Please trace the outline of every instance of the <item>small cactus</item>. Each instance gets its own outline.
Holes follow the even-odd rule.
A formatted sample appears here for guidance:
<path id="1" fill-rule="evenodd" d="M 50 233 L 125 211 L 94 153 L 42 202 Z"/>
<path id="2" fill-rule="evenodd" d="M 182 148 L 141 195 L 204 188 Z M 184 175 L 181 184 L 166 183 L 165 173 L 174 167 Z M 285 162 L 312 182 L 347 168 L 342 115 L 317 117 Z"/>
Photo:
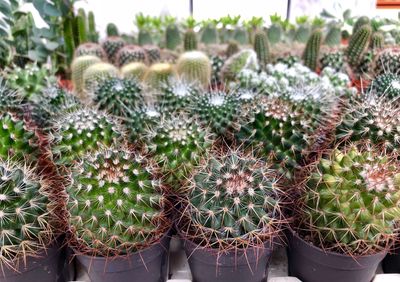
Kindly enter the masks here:
<path id="1" fill-rule="evenodd" d="M 129 63 L 136 62 L 140 62 L 147 63 L 148 61 L 146 51 L 141 47 L 134 45 L 126 45 L 119 50 L 116 56 L 116 64 L 121 67 Z"/>
<path id="2" fill-rule="evenodd" d="M 386 73 L 392 73 L 396 74 L 400 73 L 400 49 L 396 48 L 386 48 L 378 52 L 374 59 L 373 66 L 373 70 L 376 76 Z"/>
<path id="3" fill-rule="evenodd" d="M 149 31 L 147 30 L 139 30 L 138 37 L 138 42 L 139 46 L 149 45 L 153 45 L 153 39 Z"/>
<path id="4" fill-rule="evenodd" d="M 197 50 L 197 46 L 198 44 L 197 40 L 197 36 L 195 32 L 191 29 L 190 29 L 186 31 L 184 35 L 184 50 L 187 51 Z"/>
<path id="5" fill-rule="evenodd" d="M 231 81 L 235 80 L 237 75 L 244 69 L 256 70 L 258 69 L 257 58 L 257 54 L 253 50 L 249 49 L 244 49 L 231 57 L 226 61 L 223 67 L 221 72 L 222 74 L 222 78 L 224 82 Z"/>
<path id="6" fill-rule="evenodd" d="M 124 65 L 121 69 L 121 73 L 124 78 L 133 78 L 139 80 L 137 81 L 142 81 L 144 78 L 148 70 L 148 68 L 144 63 L 140 62 L 133 62 L 135 63 L 131 63 Z"/>
<path id="7" fill-rule="evenodd" d="M 101 46 L 102 45 L 100 45 L 96 43 L 85 43 L 80 45 L 79 45 L 75 51 L 74 54 L 75 57 L 90 55 L 92 56 L 96 56 L 103 60 L 107 59 L 107 55 Z"/>
<path id="8" fill-rule="evenodd" d="M 119 50 L 126 45 L 126 42 L 121 37 L 115 36 L 110 36 L 112 37 L 108 37 L 103 41 L 102 46 L 102 47 L 106 53 L 109 61 L 114 64 L 116 63 L 116 56 Z"/>
<path id="9" fill-rule="evenodd" d="M 324 40 L 324 44 L 325 44 L 330 47 L 334 47 L 340 45 L 341 41 L 341 30 L 340 26 L 336 25 L 332 25 L 329 30 Z"/>
<path id="10" fill-rule="evenodd" d="M 229 41 L 226 49 L 226 53 L 225 51 L 227 58 L 228 58 L 232 56 L 240 51 L 239 44 L 235 41 Z"/>
<path id="11" fill-rule="evenodd" d="M 170 50 L 174 50 L 180 45 L 182 40 L 178 26 L 176 24 L 172 24 L 167 27 L 165 36 L 167 37 L 165 38 L 166 44 L 166 48 Z"/>
<path id="12" fill-rule="evenodd" d="M 317 29 L 313 32 L 308 40 L 302 57 L 304 61 L 304 64 L 312 70 L 315 71 L 317 70 L 318 61 L 319 55 L 322 39 L 322 31 Z"/>
<path id="13" fill-rule="evenodd" d="M 355 34 L 361 27 L 365 25 L 370 26 L 371 22 L 370 19 L 366 16 L 362 16 L 358 18 L 353 27 L 352 35 L 353 34 Z"/>
<path id="14" fill-rule="evenodd" d="M 360 63 L 362 56 L 368 47 L 369 46 L 369 42 L 372 31 L 371 32 L 371 27 L 367 25 L 364 25 L 358 29 L 356 33 L 351 36 L 346 52 L 347 58 L 349 65 L 355 67 Z"/>
<path id="15" fill-rule="evenodd" d="M 281 25 L 279 24 L 273 24 L 268 28 L 267 32 L 268 40 L 272 45 L 274 45 L 280 42 L 282 38 L 283 31 Z"/>
<path id="16" fill-rule="evenodd" d="M 392 99 L 400 97 L 400 76 L 396 74 L 390 73 L 385 73 L 387 74 L 382 74 L 376 77 L 372 82 L 370 86 L 370 89 L 375 92 L 378 96 L 385 96 L 389 98 L 390 99 Z"/>
<path id="17" fill-rule="evenodd" d="M 384 42 L 384 36 L 382 32 L 374 32 L 371 36 L 370 45 L 370 49 L 375 50 L 377 50 L 383 48 Z"/>
<path id="18" fill-rule="evenodd" d="M 200 94 L 199 91 L 193 84 L 183 80 L 177 79 L 172 79 L 167 83 L 163 84 L 161 88 L 161 94 L 159 104 L 164 113 L 177 113 L 187 111 L 189 110 L 192 104 L 194 98 Z"/>
<path id="19" fill-rule="evenodd" d="M 108 23 L 106 27 L 106 31 L 107 37 L 118 36 L 119 36 L 119 31 L 117 26 L 113 23 Z"/>
<path id="20" fill-rule="evenodd" d="M 86 92 L 91 91 L 95 84 L 99 81 L 104 79 L 116 77 L 119 75 L 119 71 L 115 66 L 108 63 L 100 62 L 102 63 L 97 63 L 92 65 L 85 70 L 83 74 L 83 85 L 84 89 Z"/>
<path id="21" fill-rule="evenodd" d="M 235 41 L 242 45 L 248 44 L 249 42 L 249 40 L 247 32 L 245 29 L 240 27 L 236 27 L 234 31 L 233 38 Z"/>
<path id="22" fill-rule="evenodd" d="M 156 63 L 158 64 L 154 64 L 150 67 L 145 75 L 144 80 L 147 85 L 154 89 L 160 89 L 161 86 L 176 76 L 174 66 L 168 63 Z"/>
<path id="23" fill-rule="evenodd" d="M 223 57 L 216 55 L 215 56 L 211 56 L 211 62 L 212 70 L 211 83 L 217 85 L 222 81 L 221 75 L 221 71 L 225 61 Z"/>
<path id="24" fill-rule="evenodd" d="M 321 57 L 320 61 L 321 69 L 322 70 L 327 67 L 331 68 L 338 72 L 343 70 L 345 65 L 344 56 L 343 52 L 341 51 L 331 51 L 333 52 L 328 52 L 323 54 Z"/>
<path id="25" fill-rule="evenodd" d="M 295 42 L 306 43 L 311 35 L 311 27 L 307 24 L 301 24 L 296 30 L 294 36 L 294 40 Z"/>
<path id="26" fill-rule="evenodd" d="M 201 42 L 205 44 L 217 44 L 218 42 L 218 34 L 215 26 L 211 24 L 208 24 L 203 28 L 201 36 Z"/>
<path id="27" fill-rule="evenodd" d="M 142 47 L 145 50 L 148 61 L 150 65 L 160 61 L 161 57 L 160 49 L 158 46 L 150 45 L 146 45 Z"/>
<path id="28" fill-rule="evenodd" d="M 84 84 L 83 75 L 84 73 L 90 66 L 101 62 L 101 59 L 95 56 L 94 56 L 86 55 L 88 56 L 83 56 L 75 58 L 72 63 L 71 68 L 71 79 L 73 84 L 74 90 L 78 95 L 78 96 L 82 95 L 84 88 Z"/>
<path id="29" fill-rule="evenodd" d="M 191 52 L 186 52 L 181 55 L 178 60 L 177 65 L 177 72 L 181 78 L 190 82 L 197 82 L 201 85 L 205 87 L 209 84 L 211 77 L 211 64 L 210 60 L 207 55 L 202 52 L 198 51 L 189 51 Z"/>
<path id="30" fill-rule="evenodd" d="M 259 61 L 260 66 L 264 67 L 269 63 L 270 59 L 270 54 L 268 38 L 264 31 L 260 30 L 259 30 L 255 33 L 254 38 L 254 47 L 253 47 L 257 55 L 258 63 Z"/>

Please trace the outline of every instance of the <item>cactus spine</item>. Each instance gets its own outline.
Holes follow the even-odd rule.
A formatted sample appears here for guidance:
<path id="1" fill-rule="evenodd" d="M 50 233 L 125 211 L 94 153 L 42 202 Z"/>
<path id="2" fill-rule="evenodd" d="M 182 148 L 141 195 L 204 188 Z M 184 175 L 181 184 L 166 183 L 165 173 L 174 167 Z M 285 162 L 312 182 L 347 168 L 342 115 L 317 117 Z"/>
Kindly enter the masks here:
<path id="1" fill-rule="evenodd" d="M 319 55 L 322 39 L 322 31 L 318 29 L 311 34 L 311 35 L 307 42 L 303 55 L 304 64 L 312 70 L 315 71 L 317 70 L 317 67 Z"/>

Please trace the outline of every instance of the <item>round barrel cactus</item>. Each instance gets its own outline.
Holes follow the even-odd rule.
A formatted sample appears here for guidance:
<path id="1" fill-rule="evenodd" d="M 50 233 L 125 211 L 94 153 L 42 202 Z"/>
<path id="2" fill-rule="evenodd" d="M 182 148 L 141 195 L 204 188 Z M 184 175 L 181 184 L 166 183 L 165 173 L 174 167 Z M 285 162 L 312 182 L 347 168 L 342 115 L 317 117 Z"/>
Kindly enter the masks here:
<path id="1" fill-rule="evenodd" d="M 119 50 L 126 45 L 126 44 L 125 40 L 118 36 L 110 36 L 112 37 L 108 37 L 103 41 L 102 45 L 103 49 L 106 53 L 109 61 L 115 64 L 116 62 L 116 57 Z"/>
<path id="2" fill-rule="evenodd" d="M 378 96 L 385 96 L 389 98 L 390 99 L 400 97 L 400 76 L 396 74 L 391 73 L 387 73 L 378 76 L 373 80 L 370 86 L 370 89 L 375 92 Z"/>
<path id="3" fill-rule="evenodd" d="M 199 90 L 194 84 L 183 80 L 176 79 L 172 79 L 167 83 L 162 85 L 161 90 L 161 94 L 159 98 L 159 103 L 161 108 L 165 114 L 178 112 L 183 111 L 188 111 L 193 101 L 194 97 L 200 95 Z"/>
<path id="4" fill-rule="evenodd" d="M 108 57 L 107 56 L 105 52 L 101 46 L 100 44 L 89 42 L 91 43 L 84 43 L 78 46 L 74 53 L 75 58 L 76 57 L 90 55 L 98 57 L 103 60 L 104 60 Z"/>
<path id="5" fill-rule="evenodd" d="M 148 68 L 144 63 L 140 62 L 134 62 L 124 65 L 121 69 L 121 73 L 124 78 L 133 78 L 139 80 L 137 81 L 142 81 L 144 78 L 148 70 Z"/>

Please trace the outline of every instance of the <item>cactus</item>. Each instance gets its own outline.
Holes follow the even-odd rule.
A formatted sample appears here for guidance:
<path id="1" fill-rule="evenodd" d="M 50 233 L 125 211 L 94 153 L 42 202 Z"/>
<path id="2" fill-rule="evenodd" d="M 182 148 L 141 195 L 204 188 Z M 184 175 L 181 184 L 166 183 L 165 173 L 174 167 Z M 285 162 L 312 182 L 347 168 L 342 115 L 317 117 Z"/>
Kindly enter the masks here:
<path id="1" fill-rule="evenodd" d="M 234 41 L 238 42 L 239 44 L 244 45 L 249 43 L 249 41 L 248 37 L 247 32 L 244 28 L 238 27 L 236 27 L 234 31 L 233 37 Z"/>
<path id="2" fill-rule="evenodd" d="M 382 96 L 384 95 L 390 99 L 400 97 L 400 76 L 396 74 L 390 73 L 385 73 L 387 74 L 382 74 L 376 77 L 372 82 L 370 86 L 370 89 L 375 92 L 378 96 Z"/>
<path id="3" fill-rule="evenodd" d="M 113 23 L 108 23 L 106 27 L 106 31 L 107 37 L 118 37 L 120 35 L 119 32 L 118 27 Z"/>
<path id="4" fill-rule="evenodd" d="M 172 113 L 176 113 L 186 111 L 188 111 L 192 104 L 194 97 L 199 96 L 199 91 L 193 84 L 183 80 L 176 79 L 172 79 L 167 83 L 163 84 L 161 88 L 161 94 L 159 103 L 162 110 L 165 114 Z"/>
<path id="5" fill-rule="evenodd" d="M 76 23 L 75 23 L 79 40 L 78 39 L 79 44 L 83 44 L 83 43 L 87 42 L 87 23 L 86 14 L 84 10 L 85 9 L 80 8 L 79 10 L 78 8 L 78 14 L 75 19 Z"/>
<path id="6" fill-rule="evenodd" d="M 221 75 L 221 71 L 225 61 L 221 56 L 215 55 L 216 56 L 211 56 L 211 62 L 212 72 L 211 79 L 211 83 L 214 84 L 218 85 L 222 80 Z"/>
<path id="7" fill-rule="evenodd" d="M 76 47 L 74 39 L 73 19 L 69 18 L 71 17 L 67 17 L 64 19 L 63 28 L 63 37 L 65 48 L 66 58 L 67 64 L 70 64 L 72 61 L 75 48 Z"/>
<path id="8" fill-rule="evenodd" d="M 149 130 L 150 130 L 162 121 L 162 116 L 159 110 L 153 105 L 145 105 L 137 109 L 127 111 L 127 117 L 123 119 L 123 123 L 128 130 L 127 131 L 128 138 L 131 143 L 142 147 L 144 139 Z"/>
<path id="9" fill-rule="evenodd" d="M 365 97 L 361 97 L 361 101 L 354 99 L 343 108 L 343 114 L 340 122 L 336 128 L 336 135 L 337 143 L 342 143 L 345 141 L 357 142 L 361 140 L 368 141 L 376 145 L 382 145 L 386 151 L 397 151 L 400 144 L 400 109 L 397 107 L 395 102 L 385 97 L 378 97 L 372 93 Z"/>
<path id="10" fill-rule="evenodd" d="M 73 238 L 72 242 L 79 246 L 84 253 L 89 253 L 95 256 L 112 256 L 128 254 L 147 246 L 164 234 L 171 224 L 167 218 L 165 209 L 166 201 L 162 193 L 162 187 L 159 180 L 155 178 L 155 168 L 142 156 L 131 152 L 125 148 L 111 148 L 105 150 L 101 150 L 90 154 L 74 166 L 71 184 L 67 189 L 69 197 L 68 204 L 70 216 L 69 223 Z"/>
<path id="11" fill-rule="evenodd" d="M 86 43 L 79 45 L 77 49 L 75 50 L 74 55 L 76 57 L 89 55 L 94 56 L 96 56 L 103 60 L 107 59 L 107 55 L 103 49 L 99 44 L 90 42 L 91 43 Z"/>
<path id="12" fill-rule="evenodd" d="M 225 51 L 227 58 L 228 58 L 239 52 L 240 50 L 238 43 L 235 41 L 230 41 L 229 40 L 228 45 L 226 49 L 226 53 Z"/>
<path id="13" fill-rule="evenodd" d="M 235 80 L 237 75 L 244 69 L 256 70 L 258 69 L 257 58 L 257 54 L 253 50 L 249 49 L 244 49 L 231 57 L 226 61 L 223 67 L 221 72 L 222 74 L 222 78 L 224 82 Z"/>
<path id="14" fill-rule="evenodd" d="M 212 24 L 208 24 L 203 28 L 201 36 L 201 42 L 205 44 L 217 44 L 218 42 L 218 35 L 216 27 Z"/>
<path id="15" fill-rule="evenodd" d="M 280 42 L 282 37 L 283 32 L 282 28 L 280 24 L 273 24 L 268 28 L 267 33 L 268 41 L 273 45 L 274 45 Z"/>
<path id="16" fill-rule="evenodd" d="M 190 82 L 197 82 L 204 87 L 207 86 L 210 81 L 211 77 L 211 64 L 210 60 L 207 55 L 202 52 L 198 51 L 190 51 L 182 54 L 179 58 L 177 64 L 177 72 L 181 78 Z"/>
<path id="17" fill-rule="evenodd" d="M 150 67 L 145 75 L 144 80 L 147 85 L 154 89 L 158 89 L 170 79 L 174 78 L 176 75 L 174 68 L 174 66 L 168 63 L 156 63 L 158 64 L 154 64 Z"/>
<path id="18" fill-rule="evenodd" d="M 276 59 L 277 63 L 281 63 L 284 64 L 290 68 L 294 66 L 293 65 L 300 62 L 300 58 L 294 55 L 289 55 L 291 54 L 282 57 L 279 57 Z"/>
<path id="19" fill-rule="evenodd" d="M 42 253 L 51 243 L 54 239 L 53 234 L 53 228 L 50 223 L 52 213 L 54 210 L 53 204 L 49 198 L 50 187 L 49 183 L 42 179 L 26 166 L 18 164 L 8 158 L 0 160 L 0 221 L 1 225 L 0 240 L 0 268 L 4 269 L 6 267 L 11 269 L 20 264 L 24 265 L 28 256 L 36 257 Z"/>
<path id="20" fill-rule="evenodd" d="M 150 45 L 147 45 L 143 46 L 144 51 L 145 50 L 148 61 L 150 65 L 160 61 L 161 57 L 161 55 L 160 50 L 158 46 Z"/>
<path id="21" fill-rule="evenodd" d="M 114 119 L 106 113 L 89 108 L 78 108 L 61 115 L 57 117 L 54 123 L 54 127 L 50 136 L 51 149 L 54 161 L 58 164 L 67 166 L 71 166 L 80 158 L 105 146 L 110 146 L 123 141 L 124 133 L 120 124 Z"/>
<path id="22" fill-rule="evenodd" d="M 374 64 L 373 68 L 376 76 L 386 73 L 392 73 L 396 74 L 400 73 L 400 49 L 396 48 L 386 48 L 376 54 L 375 58 L 373 64 Z"/>
<path id="23" fill-rule="evenodd" d="M 360 62 L 365 51 L 369 44 L 370 37 L 372 32 L 370 26 L 366 25 L 364 25 L 358 29 L 356 33 L 351 36 L 346 52 L 348 62 L 350 66 L 356 67 Z"/>
<path id="24" fill-rule="evenodd" d="M 138 46 L 132 45 L 126 45 L 119 50 L 116 56 L 116 64 L 121 67 L 129 63 L 134 62 L 142 62 L 147 63 L 148 59 L 147 60 L 147 55 L 144 49 Z"/>
<path id="25" fill-rule="evenodd" d="M 83 56 L 75 58 L 72 63 L 71 66 L 71 78 L 74 89 L 75 92 L 80 96 L 83 94 L 84 86 L 83 74 L 90 66 L 101 62 L 101 59 L 95 56 L 86 55 L 88 56 Z"/>
<path id="26" fill-rule="evenodd" d="M 135 63 L 131 63 L 124 65 L 121 69 L 121 73 L 124 78 L 133 78 L 139 80 L 137 81 L 142 81 L 144 78 L 148 70 L 148 68 L 144 63 L 140 62 L 133 62 Z"/>
<path id="27" fill-rule="evenodd" d="M 255 32 L 254 39 L 254 45 L 253 47 L 257 55 L 258 63 L 259 61 L 260 66 L 264 67 L 269 63 L 270 59 L 270 54 L 268 38 L 264 31 L 260 30 L 259 30 Z"/>
<path id="28" fill-rule="evenodd" d="M 119 70 L 114 66 L 108 63 L 100 62 L 102 63 L 97 63 L 92 65 L 86 69 L 83 75 L 83 80 L 84 90 L 87 92 L 91 92 L 93 87 L 95 87 L 96 83 L 100 81 L 101 80 L 116 77 L 119 75 Z"/>
<path id="29" fill-rule="evenodd" d="M 126 45 L 126 43 L 121 37 L 113 36 L 114 37 L 109 37 L 104 40 L 102 44 L 102 46 L 107 55 L 107 57 L 110 62 L 115 64 L 116 62 L 116 56 L 119 50 Z"/>
<path id="30" fill-rule="evenodd" d="M 197 48 L 198 43 L 197 40 L 197 36 L 195 32 L 191 29 L 189 29 L 185 32 L 184 37 L 184 49 L 185 51 L 189 51 L 196 50 Z"/>
<path id="31" fill-rule="evenodd" d="M 314 31 L 313 32 L 307 42 L 302 58 L 304 61 L 304 65 L 310 68 L 311 70 L 316 71 L 318 62 L 319 55 L 322 39 L 322 31 L 318 29 Z"/>
<path id="32" fill-rule="evenodd" d="M 357 74 L 367 74 L 371 73 L 372 68 L 375 54 L 375 52 L 371 50 L 367 50 L 362 56 L 360 63 L 358 65 L 355 70 Z"/>
<path id="33" fill-rule="evenodd" d="M 280 203 L 279 196 L 281 192 L 277 179 L 276 173 L 267 164 L 251 155 L 246 155 L 237 151 L 230 150 L 226 153 L 213 153 L 206 163 L 197 168 L 190 180 L 189 192 L 184 214 L 187 219 L 189 228 L 182 228 L 182 230 L 193 230 L 194 234 L 185 234 L 191 237 L 196 238 L 204 244 L 222 250 L 226 250 L 227 246 L 243 248 L 247 246 L 260 244 L 260 239 L 267 240 L 278 228 L 280 221 Z"/>
<path id="34" fill-rule="evenodd" d="M 204 126 L 209 128 L 214 133 L 218 135 L 226 135 L 231 131 L 232 131 L 240 116 L 240 110 L 241 102 L 235 93 L 227 93 L 223 91 L 216 90 L 214 91 L 209 91 L 202 95 L 195 96 L 191 112 L 192 115 L 196 116 L 200 123 Z"/>
<path id="35" fill-rule="evenodd" d="M 334 47 L 340 45 L 341 41 L 341 30 L 340 26 L 336 25 L 332 25 L 329 30 L 324 40 L 324 44 L 329 45 L 327 46 Z"/>
<path id="36" fill-rule="evenodd" d="M 169 185 L 172 189 L 177 190 L 181 189 L 191 173 L 193 168 L 198 165 L 211 144 L 208 131 L 200 126 L 196 121 L 182 115 L 172 115 L 164 118 L 145 134 L 146 149 L 153 157 L 153 159 L 160 165 L 162 175 L 164 175 L 164 182 Z"/>
<path id="37" fill-rule="evenodd" d="M 327 67 L 331 68 L 338 72 L 343 70 L 344 68 L 344 56 L 343 52 L 339 51 L 332 51 L 334 52 L 329 52 L 325 53 L 322 55 L 320 60 L 321 70 L 322 70 Z"/>
<path id="38" fill-rule="evenodd" d="M 305 225 L 301 230 L 305 230 L 311 241 L 319 247 L 347 254 L 362 255 L 378 252 L 387 247 L 396 235 L 395 221 L 400 217 L 400 167 L 398 161 L 386 155 L 379 153 L 374 147 L 351 145 L 344 149 L 335 149 L 318 161 L 307 180 L 304 201 L 305 205 L 302 210 L 301 215 Z"/>
<path id="39" fill-rule="evenodd" d="M 139 30 L 138 37 L 138 42 L 139 46 L 149 45 L 153 45 L 153 39 L 149 31 L 145 30 Z"/>
<path id="40" fill-rule="evenodd" d="M 374 32 L 371 36 L 370 44 L 370 48 L 373 50 L 377 50 L 383 48 L 384 42 L 384 36 L 382 32 Z"/>
<path id="41" fill-rule="evenodd" d="M 311 35 L 311 27 L 307 24 L 303 24 L 299 25 L 295 32 L 294 37 L 294 41 L 302 43 L 306 43 Z"/>
<path id="42" fill-rule="evenodd" d="M 358 18 L 353 27 L 352 35 L 353 34 L 357 33 L 357 32 L 361 27 L 367 25 L 365 26 L 370 26 L 371 23 L 369 18 L 366 16 L 362 16 Z"/>
<path id="43" fill-rule="evenodd" d="M 178 26 L 176 24 L 172 24 L 167 26 L 165 37 L 166 35 L 166 40 L 165 38 L 166 44 L 166 48 L 170 50 L 174 50 L 180 45 L 182 40 Z"/>
<path id="44" fill-rule="evenodd" d="M 88 14 L 88 37 L 89 41 L 94 42 L 98 42 L 99 36 L 98 32 L 96 31 L 96 27 L 94 14 L 91 10 Z"/>

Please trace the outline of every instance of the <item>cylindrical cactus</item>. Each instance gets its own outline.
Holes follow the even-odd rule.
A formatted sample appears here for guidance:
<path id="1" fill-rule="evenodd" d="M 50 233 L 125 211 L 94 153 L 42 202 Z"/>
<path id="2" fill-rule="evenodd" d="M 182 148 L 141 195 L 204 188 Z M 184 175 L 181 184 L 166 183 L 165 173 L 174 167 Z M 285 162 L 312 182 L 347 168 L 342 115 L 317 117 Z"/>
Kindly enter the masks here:
<path id="1" fill-rule="evenodd" d="M 152 36 L 148 30 L 142 30 L 144 29 L 140 30 L 139 29 L 138 38 L 138 42 L 139 46 L 149 45 L 153 45 L 153 40 Z"/>
<path id="2" fill-rule="evenodd" d="M 115 64 L 116 62 L 116 56 L 119 50 L 126 45 L 126 42 L 121 37 L 115 36 L 110 36 L 112 37 L 108 37 L 103 41 L 102 46 L 107 55 L 108 59 L 110 62 Z"/>
<path id="3" fill-rule="evenodd" d="M 396 233 L 396 222 L 400 217 L 400 167 L 397 160 L 379 152 L 372 147 L 351 145 L 344 149 L 336 149 L 319 160 L 306 181 L 306 193 L 304 199 L 304 206 L 300 215 L 305 225 L 300 227 L 313 243 L 322 248 L 348 254 L 362 255 L 380 251 L 386 248 L 391 241 L 395 239 Z"/>
<path id="4" fill-rule="evenodd" d="M 185 51 L 189 51 L 196 50 L 197 48 L 198 43 L 197 41 L 197 37 L 196 32 L 191 29 L 189 29 L 185 32 L 184 37 L 184 49 Z"/>
<path id="5" fill-rule="evenodd" d="M 247 32 L 244 28 L 240 27 L 236 27 L 234 31 L 233 38 L 235 41 L 242 45 L 248 44 L 249 42 L 249 40 Z"/>
<path id="6" fill-rule="evenodd" d="M 98 32 L 96 30 L 96 26 L 94 13 L 91 10 L 88 14 L 88 39 L 92 42 L 98 42 L 99 36 Z"/>
<path id="7" fill-rule="evenodd" d="M 295 32 L 294 37 L 294 41 L 302 43 L 306 43 L 311 35 L 311 29 L 310 25 L 306 24 L 302 24 L 300 25 L 299 25 Z"/>
<path id="8" fill-rule="evenodd" d="M 146 51 L 141 47 L 134 45 L 126 45 L 119 50 L 116 56 L 116 64 L 121 67 L 129 63 L 134 62 L 142 62 L 147 63 L 148 61 Z"/>
<path id="9" fill-rule="evenodd" d="M 154 89 L 160 89 L 161 86 L 176 76 L 176 72 L 175 71 L 174 66 L 168 63 L 158 63 L 150 66 L 150 67 L 145 75 L 144 80 L 147 85 Z"/>
<path id="10" fill-rule="evenodd" d="M 75 19 L 76 23 L 76 31 L 78 32 L 79 44 L 83 44 L 83 43 L 87 42 L 87 31 L 88 31 L 87 27 L 87 23 L 86 14 L 84 10 L 85 9 L 80 8 L 79 10 L 78 8 L 78 14 Z"/>
<path id="11" fill-rule="evenodd" d="M 322 40 L 322 31 L 318 29 L 312 33 L 308 40 L 302 57 L 305 65 L 311 69 L 311 70 L 316 71 L 317 69 L 318 62 L 320 49 Z"/>
<path id="12" fill-rule="evenodd" d="M 272 45 L 279 43 L 281 40 L 283 32 L 282 28 L 280 24 L 273 24 L 268 28 L 267 32 L 268 40 Z"/>
<path id="13" fill-rule="evenodd" d="M 374 32 L 371 36 L 370 44 L 370 48 L 373 50 L 377 50 L 383 48 L 384 42 L 384 36 L 382 32 Z"/>
<path id="14" fill-rule="evenodd" d="M 369 46 L 369 42 L 372 31 L 370 26 L 368 25 L 364 25 L 358 29 L 356 33 L 351 36 L 346 52 L 347 58 L 349 65 L 355 67 L 360 63 L 362 56 L 368 47 Z"/>
<path id="15" fill-rule="evenodd" d="M 371 22 L 370 19 L 366 16 L 362 16 L 358 18 L 353 27 L 352 35 L 353 34 L 355 34 L 361 27 L 365 25 L 370 26 Z"/>
<path id="16" fill-rule="evenodd" d="M 223 81 L 225 82 L 235 80 L 237 75 L 244 69 L 257 70 L 258 68 L 257 58 L 257 54 L 253 50 L 249 49 L 245 49 L 228 58 L 225 63 L 223 67 L 221 72 Z"/>
<path id="17" fill-rule="evenodd" d="M 73 168 L 71 185 L 67 187 L 69 214 L 69 223 L 72 236 L 72 243 L 82 251 L 97 256 L 111 256 L 128 254 L 146 247 L 166 232 L 171 225 L 170 221 L 166 215 L 166 201 L 163 195 L 161 183 L 155 176 L 155 168 L 142 156 L 132 153 L 127 148 L 112 148 L 94 152 L 88 155 Z"/>
<path id="18" fill-rule="evenodd" d="M 86 55 L 88 56 L 83 56 L 75 58 L 72 63 L 71 68 L 71 78 L 73 85 L 74 89 L 78 95 L 81 95 L 84 89 L 84 85 L 83 76 L 84 73 L 90 66 L 101 62 L 101 59 L 95 56 Z"/>
<path id="19" fill-rule="evenodd" d="M 341 30 L 340 26 L 336 25 L 332 25 L 329 30 L 324 40 L 324 44 L 329 45 L 327 46 L 334 47 L 340 45 L 341 41 Z"/>
<path id="20" fill-rule="evenodd" d="M 211 79 L 211 64 L 210 60 L 207 55 L 202 52 L 198 51 L 189 51 L 191 52 L 186 52 L 181 55 L 178 60 L 177 65 L 177 71 L 181 78 L 187 80 L 191 82 L 196 82 L 205 87 L 208 85 Z"/>
<path id="21" fill-rule="evenodd" d="M 54 205 L 49 198 L 50 188 L 49 183 L 42 179 L 26 166 L 15 163 L 14 161 L 7 158 L 0 160 L 0 230 L 0 268 L 4 269 L 6 267 L 12 268 L 18 265 L 24 265 L 28 256 L 38 256 L 47 249 L 54 239 L 53 229 L 50 223 L 54 209 Z"/>
<path id="22" fill-rule="evenodd" d="M 270 59 L 270 54 L 268 38 L 264 31 L 263 30 L 259 30 L 255 32 L 254 39 L 254 45 L 253 47 L 257 55 L 258 63 L 259 61 L 260 66 L 264 67 L 269 63 Z"/>
<path id="23" fill-rule="evenodd" d="M 166 44 L 166 48 L 170 50 L 174 50 L 180 45 L 182 40 L 178 26 L 175 24 L 168 25 L 168 26 L 166 30 L 165 38 Z"/>
<path id="24" fill-rule="evenodd" d="M 124 65 L 121 69 L 121 73 L 124 78 L 133 78 L 139 80 L 137 81 L 141 81 L 144 79 L 146 72 L 147 74 L 148 69 L 147 65 L 141 62 L 133 62 L 135 63 L 131 63 Z"/>
<path id="25" fill-rule="evenodd" d="M 107 59 L 107 55 L 103 49 L 99 44 L 90 42 L 91 43 L 84 43 L 78 46 L 79 47 L 75 50 L 74 55 L 76 57 L 89 55 L 96 56 L 103 60 Z"/>

